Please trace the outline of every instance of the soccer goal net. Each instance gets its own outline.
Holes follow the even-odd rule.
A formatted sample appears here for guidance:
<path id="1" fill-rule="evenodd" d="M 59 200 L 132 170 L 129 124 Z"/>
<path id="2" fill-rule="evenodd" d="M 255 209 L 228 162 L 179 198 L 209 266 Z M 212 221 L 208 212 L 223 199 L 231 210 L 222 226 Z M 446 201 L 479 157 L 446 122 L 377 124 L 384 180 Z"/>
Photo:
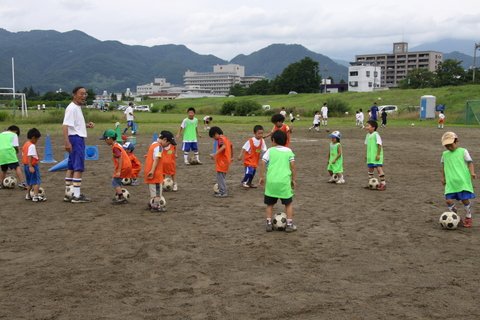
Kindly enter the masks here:
<path id="1" fill-rule="evenodd" d="M 466 102 L 465 108 L 459 116 L 456 122 L 456 123 L 470 125 L 480 125 L 480 100 L 471 100 Z"/>

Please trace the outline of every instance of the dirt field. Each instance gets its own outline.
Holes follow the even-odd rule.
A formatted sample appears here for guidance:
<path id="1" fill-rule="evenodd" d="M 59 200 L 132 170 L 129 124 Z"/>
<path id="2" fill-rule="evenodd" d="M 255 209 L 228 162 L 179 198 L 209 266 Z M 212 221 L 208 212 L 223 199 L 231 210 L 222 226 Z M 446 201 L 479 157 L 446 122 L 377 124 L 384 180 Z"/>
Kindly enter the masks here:
<path id="1" fill-rule="evenodd" d="M 289 234 L 282 232 L 265 233 L 264 226 L 263 188 L 243 190 L 239 184 L 243 175 L 242 162 L 235 162 L 227 176 L 229 198 L 214 199 L 212 187 L 215 182 L 214 163 L 208 156 L 212 150 L 213 140 L 207 137 L 200 140 L 201 166 L 184 166 L 179 158 L 177 170 L 180 191 L 165 193 L 168 213 L 157 214 L 144 210 L 148 197 L 146 185 L 127 187 L 133 197 L 126 206 L 112 206 L 110 201 L 114 193 L 109 183 L 113 169 L 109 148 L 95 136 L 88 137 L 87 145 L 99 145 L 100 160 L 86 162 L 82 192 L 94 201 L 86 204 L 63 203 L 64 171 L 46 172 L 53 165 L 41 164 L 42 180 L 48 199 L 45 203 L 26 202 L 23 190 L 1 190 L 0 222 L 0 319 L 389 319 L 478 319 L 480 315 L 480 255 L 479 218 L 479 200 L 473 200 L 473 227 L 447 231 L 439 228 L 438 217 L 446 209 L 441 182 L 440 156 L 443 149 L 440 140 L 444 130 L 417 127 L 379 129 L 385 145 L 386 191 L 363 190 L 368 175 L 364 159 L 364 129 L 343 127 L 343 142 L 346 185 L 328 185 L 326 166 L 329 139 L 323 128 L 321 133 L 295 130 L 292 137 L 292 149 L 297 156 L 298 184 L 294 198 L 294 219 L 299 231 Z M 461 146 L 468 148 L 480 173 L 479 128 L 457 128 Z M 234 144 L 236 156 L 249 135 L 223 129 Z M 139 134 L 135 153 L 141 158 L 152 139 L 152 134 Z M 62 137 L 53 135 L 51 139 L 55 160 L 63 159 Z M 275 212 L 285 211 L 278 203 Z M 459 212 L 463 217 L 465 213 L 460 204 Z"/>

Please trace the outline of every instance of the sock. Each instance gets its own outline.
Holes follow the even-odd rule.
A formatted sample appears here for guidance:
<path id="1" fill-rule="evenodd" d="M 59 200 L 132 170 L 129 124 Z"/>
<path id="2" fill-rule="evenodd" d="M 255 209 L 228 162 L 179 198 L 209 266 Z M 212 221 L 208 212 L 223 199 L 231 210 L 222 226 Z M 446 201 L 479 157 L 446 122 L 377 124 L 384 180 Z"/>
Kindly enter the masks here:
<path id="1" fill-rule="evenodd" d="M 374 173 L 370 173 L 369 171 L 368 175 L 369 179 L 375 178 L 374 177 Z"/>
<path id="2" fill-rule="evenodd" d="M 197 161 L 200 162 L 199 155 L 197 152 L 195 155 Z"/>
<path id="3" fill-rule="evenodd" d="M 248 182 L 248 184 L 252 184 L 252 183 L 254 176 L 251 174 L 246 175 L 248 176 L 247 184 Z"/>
<path id="4" fill-rule="evenodd" d="M 188 163 L 188 154 L 184 154 L 184 159 L 185 163 Z"/>
<path id="5" fill-rule="evenodd" d="M 119 193 L 121 194 L 117 194 L 117 195 L 119 199 L 123 199 L 124 197 L 123 198 L 123 193 Z"/>
<path id="6" fill-rule="evenodd" d="M 125 128 L 122 134 L 125 134 L 128 129 L 128 128 L 129 127 Z"/>
<path id="7" fill-rule="evenodd" d="M 78 198 L 80 195 L 80 191 L 81 187 L 82 179 L 75 179 L 74 177 L 73 182 L 74 194 L 75 195 L 73 196 Z"/>
<path id="8" fill-rule="evenodd" d="M 381 184 L 385 185 L 386 184 L 385 179 L 385 175 L 381 175 L 379 176 Z"/>
<path id="9" fill-rule="evenodd" d="M 455 205 L 455 204 L 450 205 L 452 206 L 448 206 L 449 211 L 456 213 L 457 213 L 457 211 Z"/>
<path id="10" fill-rule="evenodd" d="M 291 219 L 287 219 L 287 225 L 292 225 L 293 224 L 293 220 Z"/>
<path id="11" fill-rule="evenodd" d="M 271 224 L 271 218 L 267 218 L 266 221 L 267 224 Z"/>
<path id="12" fill-rule="evenodd" d="M 464 208 L 466 212 L 466 218 L 472 218 L 471 209 L 471 204 L 470 202 L 466 205 L 464 205 Z"/>
<path id="13" fill-rule="evenodd" d="M 73 178 L 69 178 L 65 177 L 65 186 L 66 188 L 72 185 L 73 183 Z"/>

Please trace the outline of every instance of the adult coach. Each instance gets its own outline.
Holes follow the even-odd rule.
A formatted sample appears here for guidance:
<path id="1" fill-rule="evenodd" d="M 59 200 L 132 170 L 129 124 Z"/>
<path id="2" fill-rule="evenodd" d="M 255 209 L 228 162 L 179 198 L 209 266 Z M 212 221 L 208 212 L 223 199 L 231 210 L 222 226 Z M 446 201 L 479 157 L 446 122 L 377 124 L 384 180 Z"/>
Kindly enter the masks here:
<path id="1" fill-rule="evenodd" d="M 374 101 L 373 105 L 370 110 L 371 112 L 370 116 L 370 120 L 374 120 L 377 121 L 378 117 L 377 118 L 378 114 L 379 109 L 378 109 L 376 101 L 375 103 Z"/>
<path id="2" fill-rule="evenodd" d="M 73 101 L 66 107 L 62 129 L 64 138 L 65 148 L 69 154 L 67 172 L 65 178 L 65 184 L 66 188 L 73 185 L 74 196 L 71 200 L 67 197 L 64 197 L 64 201 L 68 202 L 77 203 L 89 202 L 92 200 L 80 193 L 82 179 L 82 175 L 84 170 L 85 154 L 85 142 L 84 140 L 87 136 L 86 128 L 94 128 L 94 123 L 91 122 L 85 125 L 85 122 L 81 107 L 84 104 L 87 97 L 87 93 L 84 87 L 78 86 L 73 89 L 72 93 Z"/>
<path id="3" fill-rule="evenodd" d="M 127 127 L 123 132 L 124 135 L 130 126 L 132 129 L 132 135 L 134 135 L 136 134 L 135 130 L 134 132 L 133 121 L 135 117 L 133 113 L 133 103 L 131 102 L 130 101 L 129 105 L 124 112 L 124 119 L 128 120 L 127 121 Z"/>

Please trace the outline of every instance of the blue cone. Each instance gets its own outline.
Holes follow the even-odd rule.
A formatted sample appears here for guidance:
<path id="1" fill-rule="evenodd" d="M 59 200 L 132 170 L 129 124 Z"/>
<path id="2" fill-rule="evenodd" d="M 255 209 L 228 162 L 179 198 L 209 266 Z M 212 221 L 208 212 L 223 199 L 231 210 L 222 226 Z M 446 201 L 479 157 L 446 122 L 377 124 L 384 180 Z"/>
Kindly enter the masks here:
<path id="1" fill-rule="evenodd" d="M 46 135 L 46 143 L 44 155 L 44 160 L 40 162 L 43 163 L 55 163 L 58 162 L 53 159 L 53 154 L 49 135 Z"/>
<path id="2" fill-rule="evenodd" d="M 158 136 L 156 131 L 155 130 L 153 137 L 153 141 L 151 142 L 156 142 L 158 140 Z"/>
<path id="3" fill-rule="evenodd" d="M 85 160 L 98 160 L 99 158 L 98 146 L 86 146 L 85 149 Z"/>
<path id="4" fill-rule="evenodd" d="M 48 170 L 49 172 L 54 171 L 60 170 L 63 169 L 67 169 L 68 165 L 68 158 L 65 159 L 54 166 Z"/>

